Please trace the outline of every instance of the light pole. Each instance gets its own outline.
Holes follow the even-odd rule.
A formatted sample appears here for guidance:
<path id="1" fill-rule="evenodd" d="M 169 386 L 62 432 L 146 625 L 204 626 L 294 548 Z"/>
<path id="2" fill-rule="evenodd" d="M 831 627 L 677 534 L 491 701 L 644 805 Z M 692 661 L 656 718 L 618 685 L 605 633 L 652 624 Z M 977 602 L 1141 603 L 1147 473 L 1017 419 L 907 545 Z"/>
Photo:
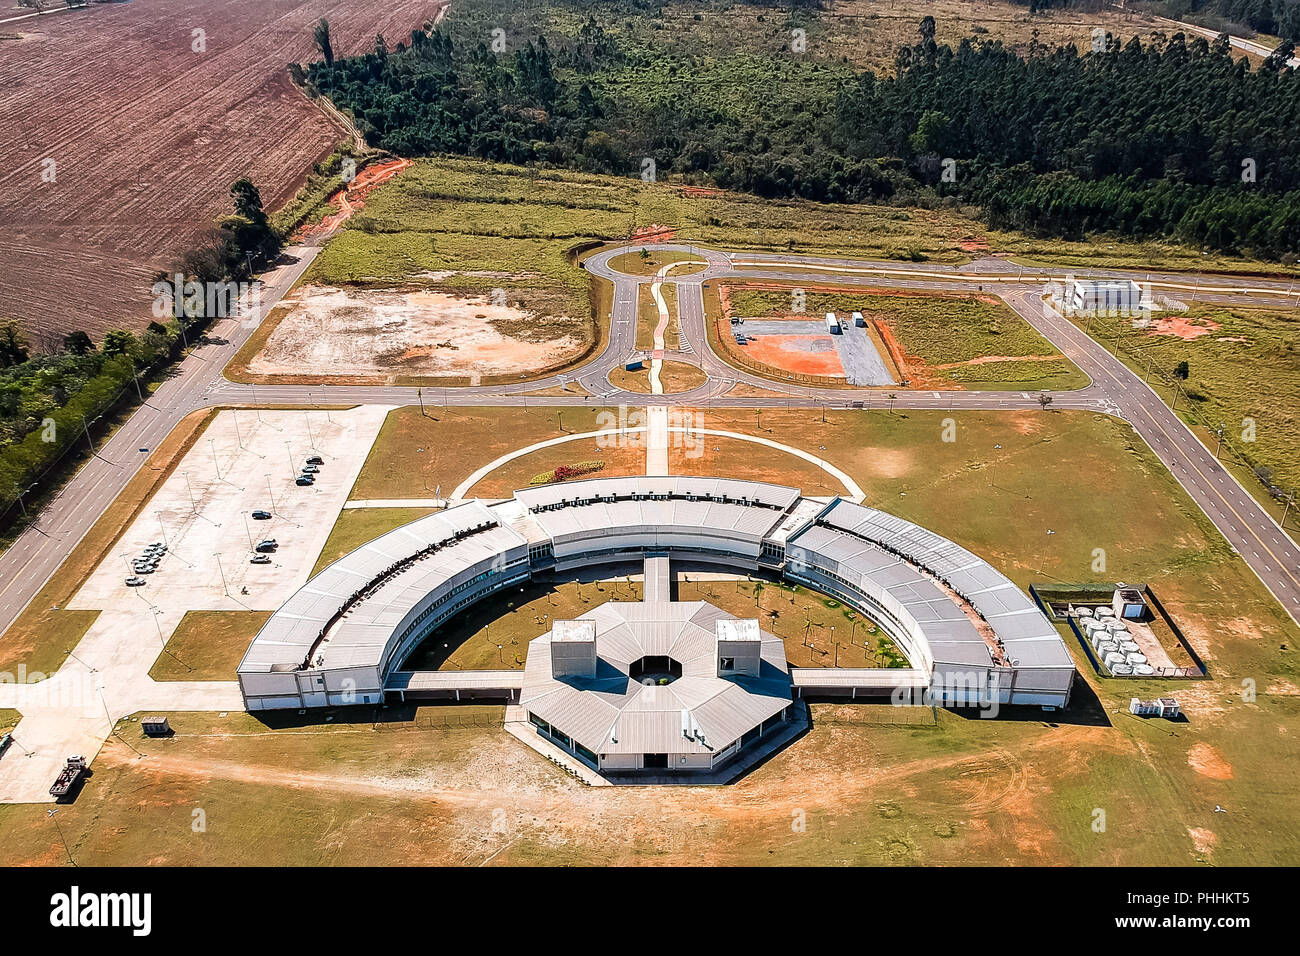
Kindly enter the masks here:
<path id="1" fill-rule="evenodd" d="M 228 585 L 224 576 L 224 571 L 220 559 L 219 553 L 214 553 L 223 584 L 223 589 L 226 596 L 230 596 Z"/>
<path id="2" fill-rule="evenodd" d="M 214 439 L 209 439 L 208 441 L 214 464 L 214 472 L 215 470 L 217 480 L 220 480 L 221 478 L 217 456 L 215 450 Z"/>
<path id="3" fill-rule="evenodd" d="M 52 808 L 47 811 L 48 818 L 52 820 L 58 832 L 68 858 L 69 863 L 75 867 L 77 866 L 60 826 L 55 818 L 55 814 L 59 812 L 59 808 Z"/>

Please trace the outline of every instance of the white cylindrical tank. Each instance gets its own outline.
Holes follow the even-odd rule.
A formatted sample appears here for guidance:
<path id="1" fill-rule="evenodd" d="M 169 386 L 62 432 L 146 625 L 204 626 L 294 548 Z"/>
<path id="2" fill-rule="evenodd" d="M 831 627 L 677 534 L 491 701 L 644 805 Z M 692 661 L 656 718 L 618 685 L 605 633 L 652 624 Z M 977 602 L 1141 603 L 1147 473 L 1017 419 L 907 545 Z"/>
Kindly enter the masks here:
<path id="1" fill-rule="evenodd" d="M 1077 608 L 1077 613 L 1080 618 L 1092 618 L 1093 614 L 1092 609 L 1085 607 Z"/>
<path id="2" fill-rule="evenodd" d="M 1135 673 L 1133 665 L 1122 663 L 1117 663 L 1110 667 L 1111 673 L 1117 676 L 1131 676 Z"/>
<path id="3" fill-rule="evenodd" d="M 1103 661 L 1107 667 L 1112 668 L 1116 665 L 1125 663 L 1124 655 L 1116 651 L 1107 653 L 1104 657 Z"/>
<path id="4" fill-rule="evenodd" d="M 1107 656 L 1118 652 L 1118 647 L 1114 642 L 1106 641 L 1102 641 L 1095 649 L 1095 653 L 1104 660 Z"/>
<path id="5" fill-rule="evenodd" d="M 1119 640 L 1117 642 L 1119 650 L 1127 654 L 1140 651 L 1140 647 L 1136 642 L 1129 640 Z"/>
<path id="6" fill-rule="evenodd" d="M 1154 668 L 1148 663 L 1140 663 L 1134 665 L 1133 670 L 1135 675 L 1140 676 L 1148 676 L 1154 674 Z"/>
<path id="7" fill-rule="evenodd" d="M 1112 617 L 1105 620 L 1105 626 L 1112 631 L 1121 632 L 1126 632 L 1128 629 L 1128 625 L 1120 619 Z"/>
<path id="8" fill-rule="evenodd" d="M 1144 664 L 1147 663 L 1147 659 L 1145 655 L 1140 652 L 1129 652 L 1125 654 L 1125 659 L 1126 663 L 1134 665 Z"/>
<path id="9" fill-rule="evenodd" d="M 1096 617 L 1103 618 L 1113 617 L 1114 613 L 1113 609 L 1107 606 L 1099 606 L 1094 609 L 1094 613 Z"/>

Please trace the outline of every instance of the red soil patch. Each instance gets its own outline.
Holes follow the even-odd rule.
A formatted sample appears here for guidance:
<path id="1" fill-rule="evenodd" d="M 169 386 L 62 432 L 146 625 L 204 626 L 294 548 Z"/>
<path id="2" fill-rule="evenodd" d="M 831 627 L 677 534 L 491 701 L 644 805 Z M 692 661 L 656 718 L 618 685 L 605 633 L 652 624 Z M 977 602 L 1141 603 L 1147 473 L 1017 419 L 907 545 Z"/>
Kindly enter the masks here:
<path id="1" fill-rule="evenodd" d="M 986 239 L 974 237 L 969 237 L 961 239 L 958 244 L 960 249 L 966 252 L 973 252 L 986 253 L 990 251 L 990 247 Z"/>
<path id="2" fill-rule="evenodd" d="M 1189 752 L 1188 759 L 1189 764 L 1197 773 L 1212 779 L 1221 780 L 1232 779 L 1234 775 L 1233 768 L 1223 755 L 1217 748 L 1205 743 L 1196 743 Z"/>
<path id="3" fill-rule="evenodd" d="M 680 186 L 676 188 L 681 194 L 692 197 L 716 197 L 724 195 L 723 190 L 714 188 L 690 186 Z"/>
<path id="4" fill-rule="evenodd" d="M 1214 321 L 1206 319 L 1198 320 L 1192 320 L 1182 316 L 1167 316 L 1156 319 L 1149 335 L 1167 335 L 1174 336 L 1187 340 L 1193 340 L 1218 330 L 1221 326 Z"/>
<path id="5" fill-rule="evenodd" d="M 630 238 L 635 241 L 650 243 L 663 242 L 670 242 L 676 238 L 676 229 L 656 224 L 651 224 L 646 226 L 637 228 L 632 231 Z"/>
<path id="6" fill-rule="evenodd" d="M 294 236 L 295 241 L 301 241 L 309 237 L 328 234 L 340 226 L 357 211 L 364 208 L 366 197 L 375 189 L 411 165 L 411 160 L 397 159 L 370 165 L 363 169 L 352 182 L 330 197 L 329 203 L 336 210 L 317 224 L 303 226 Z"/>
<path id="7" fill-rule="evenodd" d="M 845 373 L 837 353 L 833 347 L 825 351 L 812 352 L 800 347 L 824 337 L 804 335 L 762 335 L 749 340 L 748 345 L 738 347 L 752 360 L 779 370 L 802 374 L 844 378 Z"/>

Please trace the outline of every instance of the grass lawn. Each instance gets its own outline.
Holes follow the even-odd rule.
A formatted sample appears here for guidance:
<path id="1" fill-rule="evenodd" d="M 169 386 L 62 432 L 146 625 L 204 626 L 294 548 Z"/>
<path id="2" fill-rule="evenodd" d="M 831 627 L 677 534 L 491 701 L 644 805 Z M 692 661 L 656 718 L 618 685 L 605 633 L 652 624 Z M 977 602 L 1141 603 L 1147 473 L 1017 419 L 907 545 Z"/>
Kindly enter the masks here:
<path id="1" fill-rule="evenodd" d="M 613 257 L 609 262 L 609 266 L 615 271 L 634 276 L 656 276 L 661 268 L 672 263 L 691 263 L 673 268 L 669 274 L 674 277 L 695 274 L 703 271 L 706 267 L 699 258 L 689 253 L 656 249 L 651 245 L 636 251 Z"/>
<path id="2" fill-rule="evenodd" d="M 472 606 L 431 634 L 412 654 L 404 666 L 413 669 L 515 669 L 524 667 L 528 642 L 549 629 L 552 621 L 573 619 L 609 600 L 638 601 L 642 598 L 642 583 L 613 576 L 604 581 L 593 581 L 585 577 L 529 582 L 514 593 Z M 640 574 L 640 568 L 628 567 L 628 574 Z"/>
<path id="3" fill-rule="evenodd" d="M 268 611 L 215 611 L 187 611 L 148 674 L 157 681 L 232 681 L 237 679 L 236 668 L 257 632 L 270 616 Z"/>
<path id="4" fill-rule="evenodd" d="M 909 666 L 906 658 L 893 642 L 872 622 L 835 600 L 800 586 L 775 581 L 713 580 L 709 574 L 686 574 L 677 583 L 677 599 L 683 601 L 706 601 L 742 619 L 759 618 L 762 628 L 783 639 L 789 664 L 802 667 L 872 667 Z"/>
<path id="5" fill-rule="evenodd" d="M 1187 362 L 1189 377 L 1179 384 L 1178 411 L 1187 424 L 1202 427 L 1201 436 L 1213 450 L 1218 441 L 1208 432 L 1224 426 L 1224 443 L 1239 453 L 1250 468 L 1260 467 L 1273 483 L 1291 491 L 1300 483 L 1300 312 L 1239 308 L 1202 304 L 1185 313 L 1155 314 L 1153 328 L 1133 329 L 1131 319 L 1095 319 L 1090 323 L 1075 317 L 1075 321 L 1114 353 L 1118 336 L 1119 357 L 1150 382 L 1167 404 L 1173 404 L 1174 371 L 1180 362 Z M 1157 332 L 1164 318 L 1183 321 L 1206 330 L 1192 339 Z M 1271 504 L 1272 499 L 1254 476 L 1242 479 L 1243 485 Z M 1233 454 L 1224 449 L 1221 457 L 1231 461 Z"/>
<path id="6" fill-rule="evenodd" d="M 638 320 L 635 349 L 648 351 L 654 349 L 654 331 L 659 321 L 658 309 L 651 292 L 650 284 L 642 284 L 638 290 Z M 663 284 L 660 290 L 668 310 L 669 320 L 664 332 L 664 346 L 668 349 L 677 349 L 679 345 L 680 330 L 677 303 L 677 290 L 672 284 Z"/>
<path id="7" fill-rule="evenodd" d="M 845 317 L 858 310 L 869 320 L 885 324 L 904 351 L 907 377 L 914 388 L 962 388 L 986 390 L 1071 389 L 1087 386 L 1088 378 L 1002 301 L 991 296 L 921 294 L 894 292 L 805 291 L 804 317 L 818 318 L 830 311 Z M 749 288 L 729 283 L 722 292 L 725 317 L 761 318 L 792 315 L 790 290 Z"/>
<path id="8" fill-rule="evenodd" d="M 707 375 L 699 368 L 688 363 L 669 361 L 663 361 L 660 372 L 660 381 L 665 393 L 685 392 L 703 385 L 707 382 Z M 619 388 L 644 394 L 652 394 L 648 362 L 644 368 L 634 371 L 619 367 L 610 373 L 609 382 Z"/>
<path id="9" fill-rule="evenodd" d="M 646 458 L 642 435 L 635 435 L 635 442 L 603 439 L 581 439 L 534 451 L 511 461 L 485 476 L 470 489 L 470 496 L 489 498 L 509 498 L 518 490 L 534 486 L 534 479 L 551 478 L 555 470 L 562 466 L 575 467 L 597 463 L 601 466 L 580 475 L 579 479 L 645 474 Z M 551 481 L 538 480 L 535 484 L 545 484 Z"/>
<path id="10" fill-rule="evenodd" d="M 572 433 L 596 430 L 599 410 L 583 408 L 504 408 L 458 409 L 433 405 L 434 395 L 427 395 L 424 415 L 418 406 L 395 409 L 388 416 L 352 490 L 352 499 L 429 498 L 441 487 L 442 495 L 449 495 L 457 484 L 479 467 L 522 446 Z M 538 466 L 527 477 L 545 469 Z"/>
<path id="11" fill-rule="evenodd" d="M 874 504 L 926 525 L 987 557 L 1022 587 L 1037 580 L 1150 582 L 1210 667 L 1210 680 L 1180 683 L 1101 679 L 1084 666 L 1068 712 L 1026 711 L 990 721 L 941 710 L 933 726 L 888 726 L 879 706 L 814 704 L 812 732 L 732 787 L 586 789 L 500 731 L 500 708 L 361 708 L 337 711 L 328 723 L 285 715 L 268 722 L 239 714 L 171 714 L 176 739 L 147 742 L 132 721 L 103 750 L 84 792 L 58 818 L 77 863 L 343 863 L 363 857 L 378 865 L 424 863 L 964 864 L 1275 865 L 1300 862 L 1300 812 L 1287 774 L 1300 721 L 1300 683 L 1295 659 L 1300 633 L 1126 425 L 1104 416 L 1078 412 L 827 412 L 826 424 L 802 411 L 705 410 L 704 426 L 753 432 L 818 453 L 853 475 Z M 635 585 L 613 580 L 523 593 L 510 606 L 484 606 L 457 622 L 451 666 L 507 667 L 550 618 L 571 617 L 609 597 L 639 598 Z M 0 810 L 0 863 L 65 863 L 63 844 L 40 806 L 2 806 Z M 1177 695 L 1189 719 L 1179 724 L 1127 715 L 1128 697 Z M 759 596 L 765 610 L 777 609 L 802 660 L 801 609 L 774 585 Z M 753 596 L 731 582 L 695 582 L 718 600 L 753 607 Z M 714 471 L 746 478 L 757 453 L 748 445 L 745 456 L 712 461 Z M 809 601 L 827 630 L 843 609 Z M 194 806 L 205 808 L 209 830 L 197 838 L 190 827 Z M 942 441 L 945 417 L 956 423 L 956 442 Z M 807 815 L 804 833 L 790 828 L 794 809 Z M 1105 574 L 1091 571 L 1098 547 L 1106 553 Z M 1092 829 L 1098 807 L 1107 813 L 1104 833 Z M 1240 691 L 1248 678 L 1259 692 L 1248 702 Z M 504 814 L 504 833 L 490 827 L 497 810 Z"/>

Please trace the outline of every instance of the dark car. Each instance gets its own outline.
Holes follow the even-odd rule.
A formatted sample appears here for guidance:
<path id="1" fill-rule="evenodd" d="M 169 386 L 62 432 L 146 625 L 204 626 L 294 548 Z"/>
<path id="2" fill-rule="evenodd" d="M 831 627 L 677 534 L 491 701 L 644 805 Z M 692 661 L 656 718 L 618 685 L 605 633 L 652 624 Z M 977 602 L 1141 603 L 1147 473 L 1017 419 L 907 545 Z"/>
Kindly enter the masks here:
<path id="1" fill-rule="evenodd" d="M 322 457 L 317 455 L 318 456 L 312 456 L 307 459 L 306 463 L 310 465 L 321 465 L 324 463 Z"/>
<path id="2" fill-rule="evenodd" d="M 299 486 L 309 486 L 314 484 L 314 479 L 308 475 L 302 475 L 297 478 L 295 483 Z"/>
<path id="3" fill-rule="evenodd" d="M 251 517 L 255 520 L 267 520 L 272 518 L 272 514 L 270 512 L 263 510 L 256 510 L 251 513 Z"/>

